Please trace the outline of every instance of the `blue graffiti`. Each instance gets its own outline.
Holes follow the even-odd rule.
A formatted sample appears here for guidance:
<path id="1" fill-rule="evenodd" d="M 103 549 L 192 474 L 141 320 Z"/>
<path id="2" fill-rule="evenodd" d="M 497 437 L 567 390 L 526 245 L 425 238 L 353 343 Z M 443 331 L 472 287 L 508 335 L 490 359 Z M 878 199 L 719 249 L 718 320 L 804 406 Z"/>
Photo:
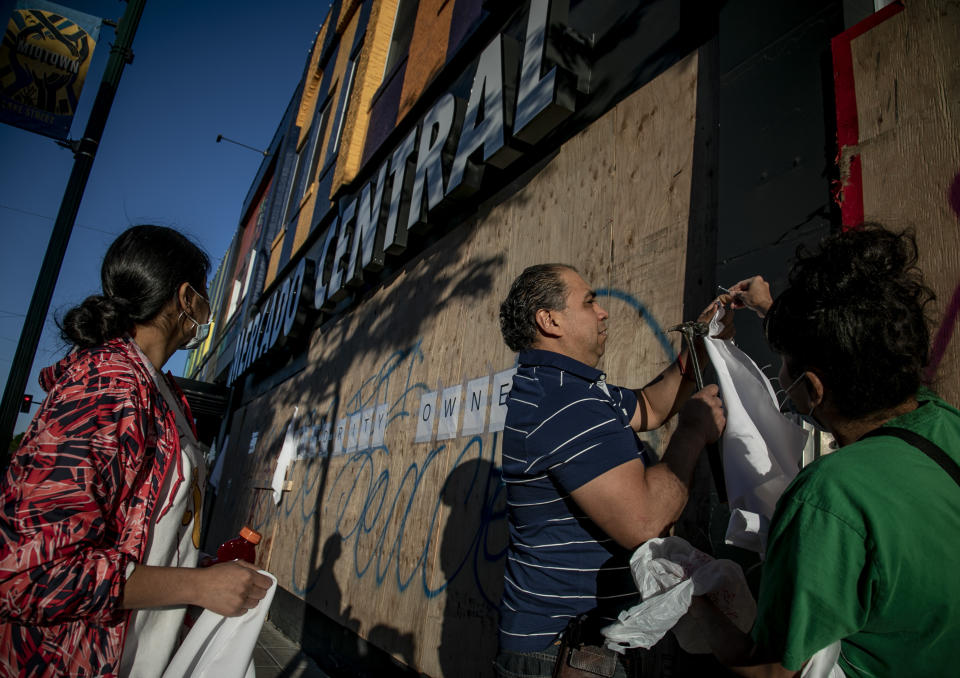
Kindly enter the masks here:
<path id="1" fill-rule="evenodd" d="M 374 458 L 387 453 L 384 447 L 353 454 L 337 475 L 328 498 L 326 510 L 334 512 L 336 530 L 344 540 L 353 542 L 354 573 L 359 578 L 366 576 L 372 564 L 375 584 L 381 586 L 392 573 L 399 591 L 405 591 L 419 575 L 423 594 L 429 598 L 437 597 L 469 564 L 472 578 L 483 598 L 493 607 L 496 603 L 486 591 L 482 576 L 485 564 L 499 561 L 505 556 L 506 543 L 490 547 L 490 540 L 496 538 L 498 523 L 505 521 L 506 509 L 497 507 L 503 500 L 499 468 L 495 464 L 495 452 L 499 435 L 494 432 L 491 443 L 485 446 L 483 437 L 473 435 L 457 453 L 454 447 L 443 445 L 433 448 L 421 463 L 414 462 L 407 467 L 394 490 L 389 490 L 390 472 L 384 469 L 374 477 Z M 431 552 L 446 491 L 453 475 L 471 460 L 476 461 L 464 495 L 448 498 L 473 510 L 469 527 L 458 523 L 457 529 L 473 530 L 467 549 L 444 567 L 444 581 L 433 587 L 428 579 Z M 451 470 L 438 490 L 427 524 L 418 529 L 414 539 L 420 539 L 425 532 L 426 539 L 413 561 L 405 565 L 401 555 L 409 562 L 413 553 L 405 537 L 423 479 L 442 456 L 456 454 L 450 466 Z M 355 502 L 359 505 L 356 517 L 348 521 L 348 508 Z M 499 535 L 505 535 L 505 525 L 500 525 Z M 354 497 L 359 488 L 359 498 Z"/>
<path id="2" fill-rule="evenodd" d="M 451 445 L 440 445 L 431 450 L 422 461 L 411 463 L 402 474 L 396 487 L 391 487 L 391 471 L 379 468 L 386 464 L 390 451 L 386 445 L 373 446 L 345 455 L 345 463 L 335 474 L 322 501 L 317 495 L 323 464 L 321 459 L 311 459 L 303 480 L 275 511 L 256 511 L 266 523 L 272 516 L 288 518 L 299 509 L 300 531 L 292 555 L 291 590 L 300 597 L 309 594 L 317 585 L 316 573 L 303 573 L 303 567 L 313 565 L 301 550 L 312 546 L 306 536 L 321 512 L 334 516 L 334 530 L 351 549 L 354 575 L 360 579 L 371 574 L 378 587 L 392 577 L 400 591 L 405 591 L 419 575 L 424 595 L 435 598 L 471 561 L 472 577 L 483 597 L 491 606 L 496 604 L 484 589 L 482 573 L 486 564 L 504 558 L 505 545 L 490 543 L 498 532 L 496 523 L 505 521 L 505 509 L 497 509 L 497 502 L 502 501 L 500 473 L 494 461 L 498 437 L 495 433 L 491 444 L 486 445 L 480 435 L 469 439 L 456 455 L 440 488 L 426 527 L 418 526 L 415 537 L 409 537 L 409 520 L 422 498 L 422 480 L 438 463 L 456 452 Z M 451 476 L 469 460 L 484 461 L 488 470 L 485 478 L 473 477 L 467 491 L 467 501 L 471 494 L 484 498 L 476 514 L 480 521 L 468 529 L 476 529 L 471 545 L 455 568 L 447 568 L 443 583 L 431 586 L 429 555 L 441 513 L 444 492 Z M 350 416 L 387 401 L 392 377 L 405 377 L 400 394 L 389 404 L 386 429 L 412 419 L 416 411 L 407 402 L 411 395 L 428 390 L 427 384 L 414 380 L 415 368 L 425 361 L 418 341 L 413 347 L 392 353 L 374 376 L 364 380 L 359 388 L 346 399 L 341 413 L 335 412 L 335 403 L 327 412 L 308 412 L 302 420 L 331 422 L 337 414 Z M 408 550 L 412 539 L 422 546 L 418 555 Z M 499 533 L 504 535 L 506 527 L 501 523 Z M 424 544 L 423 528 L 427 530 Z"/>
<path id="3" fill-rule="evenodd" d="M 506 500 L 496 456 L 500 436 L 496 433 L 436 445 L 422 458 L 407 465 L 396 480 L 387 467 L 392 451 L 383 443 L 345 454 L 344 461 L 331 479 L 325 497 L 318 496 L 324 467 L 329 467 L 329 460 L 310 458 L 301 483 L 275 508 L 267 493 L 261 491 L 251 512 L 251 526 L 258 529 L 281 516 L 288 519 L 296 512 L 302 524 L 293 551 L 290 590 L 300 597 L 309 594 L 318 584 L 317 572 L 304 573 L 302 568 L 316 565 L 300 550 L 317 547 L 307 537 L 322 513 L 333 519 L 333 528 L 352 555 L 352 571 L 357 578 L 371 577 L 378 588 L 391 580 L 402 593 L 418 580 L 423 595 L 431 599 L 443 593 L 457 577 L 469 576 L 483 600 L 494 608 L 498 603 L 487 589 L 492 584 L 489 570 L 506 556 Z M 374 375 L 362 381 L 359 387 L 339 404 L 331 403 L 326 411 L 307 412 L 300 420 L 311 424 L 300 429 L 315 437 L 322 428 L 316 422 L 332 423 L 337 417 L 350 417 L 370 408 L 389 402 L 386 431 L 397 425 L 410 426 L 417 407 L 408 407 L 408 398 L 430 390 L 427 384 L 414 379 L 415 370 L 425 362 L 420 340 L 413 345 L 388 355 Z M 677 356 L 660 325 L 639 300 L 620 289 L 600 288 L 596 295 L 621 300 L 641 316 L 670 360 Z M 436 544 L 443 506 L 459 516 L 457 542 L 463 550 L 451 555 L 449 543 Z M 449 469 L 434 497 L 423 497 L 424 487 L 437 488 L 436 482 L 423 482 L 442 464 Z M 441 577 L 433 574 L 431 557 L 440 550 L 444 549 Z M 403 380 L 399 395 L 391 402 L 387 399 L 391 383 L 398 378 Z M 452 480 L 459 470 L 469 473 L 448 495 Z M 425 517 L 427 521 L 411 528 L 413 515 Z"/>
<path id="4" fill-rule="evenodd" d="M 598 288 L 596 292 L 597 297 L 611 297 L 622 301 L 626 303 L 637 312 L 650 328 L 655 338 L 670 360 L 674 360 L 678 357 L 667 336 L 654 317 L 649 312 L 645 305 L 627 292 L 614 288 Z"/>

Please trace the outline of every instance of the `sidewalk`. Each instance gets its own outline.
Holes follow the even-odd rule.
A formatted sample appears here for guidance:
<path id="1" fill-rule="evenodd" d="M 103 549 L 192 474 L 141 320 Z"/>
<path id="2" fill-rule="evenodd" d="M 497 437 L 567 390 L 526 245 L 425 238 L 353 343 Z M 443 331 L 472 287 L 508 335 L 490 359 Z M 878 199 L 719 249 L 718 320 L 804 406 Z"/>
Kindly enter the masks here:
<path id="1" fill-rule="evenodd" d="M 260 635 L 253 654 L 257 678 L 330 678 L 316 664 L 313 660 L 304 654 L 297 643 L 283 635 L 270 621 L 266 621 Z"/>

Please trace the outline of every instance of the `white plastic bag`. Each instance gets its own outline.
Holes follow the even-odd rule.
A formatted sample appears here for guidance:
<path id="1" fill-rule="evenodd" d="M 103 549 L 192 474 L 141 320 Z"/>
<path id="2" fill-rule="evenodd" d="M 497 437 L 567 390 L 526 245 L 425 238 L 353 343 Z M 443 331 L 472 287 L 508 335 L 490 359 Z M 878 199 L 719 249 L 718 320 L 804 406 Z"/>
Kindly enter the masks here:
<path id="1" fill-rule="evenodd" d="M 681 647 L 689 653 L 706 653 L 710 650 L 692 621 L 683 619 L 694 595 L 705 595 L 744 632 L 749 631 L 756 616 L 756 606 L 739 565 L 727 560 L 717 560 L 693 547 L 680 537 L 651 539 L 636 550 L 631 559 L 631 570 L 644 602 L 621 613 L 617 622 L 603 629 L 609 647 L 623 653 L 626 648 L 652 647 L 672 628 Z"/>
<path id="2" fill-rule="evenodd" d="M 673 631 L 682 649 L 693 654 L 705 654 L 711 652 L 695 621 L 684 616 L 689 609 L 694 595 L 704 595 L 744 633 L 749 632 L 757 615 L 757 608 L 739 565 L 729 560 L 717 560 L 695 548 L 678 536 L 647 541 L 631 557 L 631 570 L 644 602 L 621 613 L 617 622 L 603 629 L 608 647 L 622 653 L 629 648 L 651 648 L 669 631 Z M 802 669 L 801 678 L 844 678 L 844 674 L 837 664 L 841 643 L 837 641 L 814 655 Z"/>
<path id="3" fill-rule="evenodd" d="M 276 577 L 261 569 L 260 573 L 271 579 L 271 585 L 263 599 L 255 606 L 239 617 L 225 617 L 209 610 L 204 610 L 174 655 L 163 674 L 163 678 L 255 678 L 252 654 L 276 590 Z"/>

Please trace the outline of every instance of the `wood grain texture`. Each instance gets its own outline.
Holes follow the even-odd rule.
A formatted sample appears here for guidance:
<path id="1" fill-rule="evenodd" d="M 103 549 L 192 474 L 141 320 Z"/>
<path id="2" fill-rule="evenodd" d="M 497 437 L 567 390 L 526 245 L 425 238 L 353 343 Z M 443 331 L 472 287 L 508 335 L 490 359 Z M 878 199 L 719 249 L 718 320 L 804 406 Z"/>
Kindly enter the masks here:
<path id="1" fill-rule="evenodd" d="M 499 475 L 501 437 L 498 432 L 436 440 L 414 442 L 421 395 L 510 369 L 517 358 L 501 341 L 497 309 L 514 278 L 528 265 L 550 261 L 570 262 L 602 293 L 601 302 L 610 313 L 607 353 L 601 364 L 612 382 L 639 387 L 672 361 L 680 339 L 663 335 L 661 329 L 682 320 L 697 88 L 697 55 L 693 54 L 629 97 L 561 148 L 539 168 L 493 198 L 344 315 L 316 330 L 309 344 L 307 368 L 246 407 L 234 420 L 228 459 L 238 461 L 225 472 L 211 542 L 228 537 L 245 522 L 271 537 L 268 562 L 263 562 L 284 587 L 331 618 L 428 676 L 486 676 L 497 645 L 497 608 L 502 587 L 503 553 L 507 540 L 504 491 Z M 326 426 L 380 405 L 390 408 L 383 446 L 297 460 L 288 474 L 293 486 L 276 508 L 268 491 L 251 490 L 241 478 L 271 473 L 294 407 L 300 407 L 295 429 L 306 432 L 300 448 L 309 453 L 309 439 Z M 259 434 L 258 453 L 247 458 L 246 449 L 255 430 Z M 660 449 L 666 444 L 666 431 L 647 436 Z"/>
<path id="2" fill-rule="evenodd" d="M 911 0 L 900 13 L 851 42 L 853 60 L 862 163 L 865 219 L 897 228 L 910 227 L 916 230 L 921 266 L 927 282 L 937 294 L 933 330 L 942 322 L 952 296 L 960 280 L 960 217 L 949 206 L 948 192 L 960 169 L 960 3 L 937 0 Z M 935 389 L 952 404 L 960 404 L 960 350 L 955 339 L 948 346 L 933 383 Z"/>

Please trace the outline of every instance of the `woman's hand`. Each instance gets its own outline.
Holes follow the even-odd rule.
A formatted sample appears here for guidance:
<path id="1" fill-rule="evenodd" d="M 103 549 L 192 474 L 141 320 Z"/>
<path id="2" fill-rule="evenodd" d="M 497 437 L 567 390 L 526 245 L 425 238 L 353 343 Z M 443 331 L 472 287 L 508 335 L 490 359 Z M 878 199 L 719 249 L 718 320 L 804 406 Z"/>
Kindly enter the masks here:
<path id="1" fill-rule="evenodd" d="M 756 275 L 737 283 L 730 288 L 731 301 L 730 305 L 734 310 L 745 308 L 753 310 L 762 318 L 768 311 L 773 302 L 769 285 L 761 276 Z"/>
<path id="2" fill-rule="evenodd" d="M 731 296 L 724 294 L 715 299 L 702 311 L 697 320 L 709 325 L 714 315 L 719 308 L 721 312 L 718 321 L 720 325 L 720 331 L 716 334 L 710 337 L 725 340 L 732 339 L 735 335 L 736 330 L 733 318 L 734 314 L 726 312 L 723 307 L 731 302 Z"/>
<path id="3" fill-rule="evenodd" d="M 206 568 L 196 570 L 196 605 L 225 616 L 239 616 L 255 606 L 263 599 L 272 583 L 270 579 L 259 572 L 255 566 L 240 559 L 229 562 L 216 564 Z"/>
<path id="4" fill-rule="evenodd" d="M 272 583 L 270 578 L 260 573 L 255 566 L 243 561 L 238 560 L 200 568 L 148 566 L 137 564 L 125 585 L 121 607 L 125 609 L 138 609 L 186 605 L 196 605 L 225 616 L 238 616 L 257 605 L 265 596 Z"/>

